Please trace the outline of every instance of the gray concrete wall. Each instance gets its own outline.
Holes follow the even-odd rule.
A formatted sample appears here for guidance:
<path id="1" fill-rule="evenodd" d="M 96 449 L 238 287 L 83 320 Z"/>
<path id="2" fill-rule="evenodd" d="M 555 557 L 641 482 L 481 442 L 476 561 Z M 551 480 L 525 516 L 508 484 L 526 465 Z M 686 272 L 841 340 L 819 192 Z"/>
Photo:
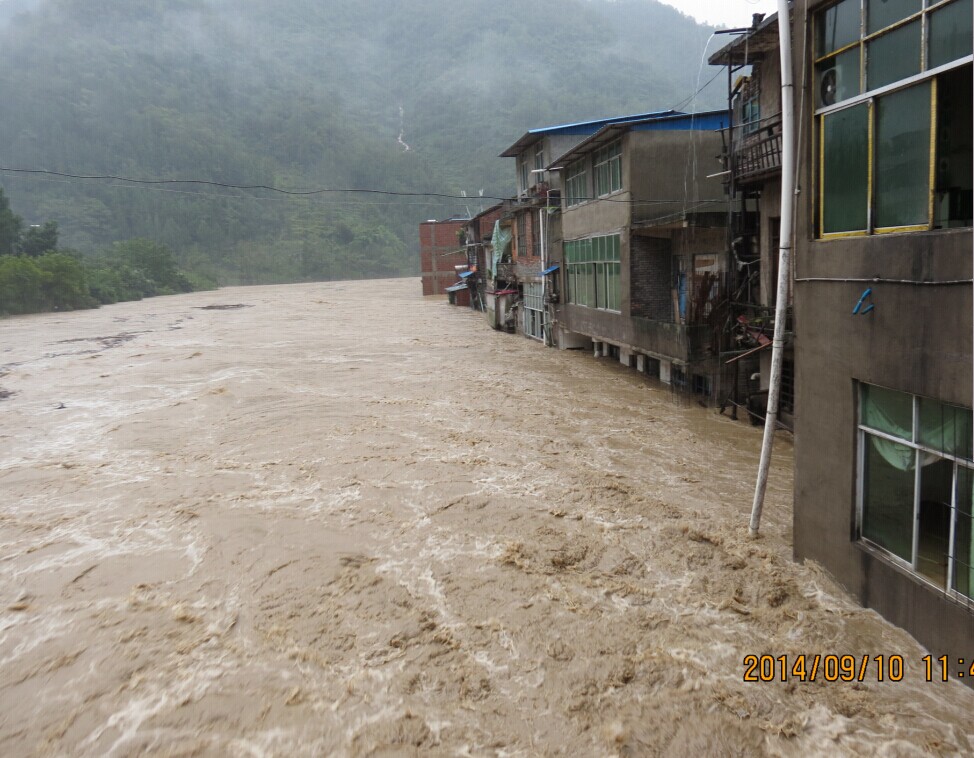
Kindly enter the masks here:
<path id="1" fill-rule="evenodd" d="M 563 325 L 571 331 L 598 341 L 605 341 L 633 352 L 641 352 L 657 357 L 667 358 L 682 365 L 707 360 L 706 347 L 710 337 L 710 327 L 685 326 L 637 317 L 628 317 L 602 310 L 572 305 L 562 307 Z"/>
<path id="2" fill-rule="evenodd" d="M 626 134 L 628 140 L 624 142 L 624 187 L 631 188 L 633 198 L 640 200 L 664 200 L 672 202 L 664 204 L 637 204 L 632 207 L 633 222 L 649 220 L 693 209 L 693 205 L 703 199 L 715 199 L 724 202 L 724 189 L 720 178 L 709 179 L 705 178 L 722 170 L 717 158 L 722 150 L 720 134 L 714 132 L 694 131 L 636 131 Z M 712 207 L 698 210 L 716 210 Z"/>
<path id="3" fill-rule="evenodd" d="M 855 532 L 857 485 L 857 381 L 871 383 L 968 407 L 972 405 L 972 285 L 847 282 L 833 280 L 847 278 L 925 281 L 969 280 L 972 274 L 971 229 L 814 241 L 815 182 L 811 147 L 807 138 L 803 147 L 801 183 L 805 190 L 799 198 L 796 243 L 795 304 L 798 333 L 796 344 L 796 388 L 794 550 L 796 560 L 816 559 L 861 601 L 912 634 L 935 655 L 969 659 L 974 630 L 974 612 L 858 541 Z M 872 286 L 874 310 L 865 316 L 852 316 L 852 310 L 863 291 Z M 805 27 L 801 18 L 795 27 L 796 53 L 800 67 Z M 802 116 L 805 124 L 813 124 L 809 96 Z"/>
<path id="4" fill-rule="evenodd" d="M 759 244 L 761 277 L 760 284 L 760 300 L 762 305 L 770 305 L 776 292 L 777 280 L 772 275 L 776 270 L 776 264 L 779 253 L 779 240 L 772 230 L 771 219 L 781 217 L 781 183 L 780 176 L 763 182 L 759 204 L 760 215 Z"/>

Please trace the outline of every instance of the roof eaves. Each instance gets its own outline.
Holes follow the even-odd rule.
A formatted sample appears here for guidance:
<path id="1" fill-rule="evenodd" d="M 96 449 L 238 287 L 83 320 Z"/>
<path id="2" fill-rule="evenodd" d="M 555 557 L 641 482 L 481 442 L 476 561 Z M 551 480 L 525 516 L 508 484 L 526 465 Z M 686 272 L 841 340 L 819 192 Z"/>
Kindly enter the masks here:
<path id="1" fill-rule="evenodd" d="M 746 65 L 747 59 L 756 60 L 767 50 L 759 49 L 751 49 L 758 37 L 764 38 L 770 29 L 777 29 L 777 13 L 769 15 L 756 27 L 742 34 L 714 53 L 708 60 L 708 64 L 724 66 L 731 64 L 740 65 Z M 735 60 L 736 56 L 734 54 L 739 51 L 743 52 L 739 60 Z M 748 55 L 743 55 L 744 51 L 748 51 Z"/>

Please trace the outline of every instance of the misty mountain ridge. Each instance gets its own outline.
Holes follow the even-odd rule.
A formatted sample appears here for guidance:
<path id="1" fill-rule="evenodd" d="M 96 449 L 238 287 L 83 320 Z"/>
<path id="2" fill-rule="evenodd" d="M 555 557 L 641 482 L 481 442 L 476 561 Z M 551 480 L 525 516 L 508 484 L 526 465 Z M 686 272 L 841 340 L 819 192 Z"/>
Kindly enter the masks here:
<path id="1" fill-rule="evenodd" d="M 0 129 L 0 166 L 41 168 L 73 174 L 107 174 L 158 179 L 189 177 L 233 184 L 263 184 L 295 189 L 344 187 L 398 191 L 511 195 L 514 167 L 496 155 L 531 127 L 677 106 L 713 74 L 699 68 L 710 30 L 655 0 L 566 0 L 560 3 L 421 0 L 354 3 L 331 0 L 128 0 L 7 0 L 0 4 Z M 415 273 L 416 223 L 479 205 L 341 194 L 296 201 L 261 193 L 185 186 L 146 189 L 16 176 L 5 172 L 0 176 L 15 209 L 31 223 L 57 219 L 65 243 L 88 251 L 128 237 L 147 237 L 174 248 L 182 265 L 231 281 L 271 281 Z M 695 109 L 719 106 L 723 92 L 717 84 L 696 100 Z"/>

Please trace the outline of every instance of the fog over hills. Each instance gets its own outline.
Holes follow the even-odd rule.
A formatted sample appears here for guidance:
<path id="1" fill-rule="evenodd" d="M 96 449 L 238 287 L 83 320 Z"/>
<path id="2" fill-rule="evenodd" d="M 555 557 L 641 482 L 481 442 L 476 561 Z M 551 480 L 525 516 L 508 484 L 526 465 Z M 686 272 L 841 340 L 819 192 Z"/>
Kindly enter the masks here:
<path id="1" fill-rule="evenodd" d="M 720 79 L 692 102 L 686 99 L 715 73 L 700 64 L 711 31 L 655 0 L 562 0 L 555 4 L 507 0 L 371 0 L 9 0 L 0 7 L 0 166 L 157 179 L 194 178 L 233 184 L 261 184 L 293 189 L 349 187 L 393 191 L 509 195 L 513 188 L 514 166 L 496 155 L 530 127 L 679 105 L 686 110 L 719 106 L 723 93 Z M 260 282 L 414 273 L 416 223 L 430 217 L 480 208 L 478 204 L 334 193 L 303 199 L 199 185 L 139 186 L 1 173 L 0 180 L 14 208 L 29 223 L 58 220 L 63 244 L 90 252 L 118 240 L 141 235 L 172 247 L 183 266 L 231 281 Z"/>

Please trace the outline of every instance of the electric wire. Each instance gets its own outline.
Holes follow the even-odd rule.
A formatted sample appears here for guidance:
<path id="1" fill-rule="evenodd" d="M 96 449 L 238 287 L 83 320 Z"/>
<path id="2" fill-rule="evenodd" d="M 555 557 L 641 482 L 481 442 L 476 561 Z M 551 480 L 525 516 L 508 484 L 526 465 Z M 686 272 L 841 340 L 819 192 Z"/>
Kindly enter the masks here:
<path id="1" fill-rule="evenodd" d="M 17 175 L 26 175 L 59 177 L 84 181 L 119 181 L 134 185 L 153 187 L 161 185 L 190 184 L 240 190 L 262 190 L 287 196 L 307 198 L 325 194 L 337 194 L 342 193 L 376 195 L 390 197 L 422 197 L 469 202 L 473 199 L 478 200 L 490 200 L 502 202 L 513 198 L 488 195 L 474 197 L 444 193 L 373 189 L 369 188 L 322 188 L 303 190 L 292 190 L 261 184 L 239 184 L 201 179 L 145 179 L 106 174 L 75 174 L 44 169 L 23 168 L 0 166 L 0 171 Z M 627 198 L 597 197 L 581 198 L 582 202 L 596 201 L 618 203 L 633 205 L 664 205 L 685 203 L 685 198 L 644 200 Z M 724 198 L 714 198 L 701 201 L 709 203 L 724 203 Z M 215 195 L 219 197 L 233 197 L 225 195 Z"/>

